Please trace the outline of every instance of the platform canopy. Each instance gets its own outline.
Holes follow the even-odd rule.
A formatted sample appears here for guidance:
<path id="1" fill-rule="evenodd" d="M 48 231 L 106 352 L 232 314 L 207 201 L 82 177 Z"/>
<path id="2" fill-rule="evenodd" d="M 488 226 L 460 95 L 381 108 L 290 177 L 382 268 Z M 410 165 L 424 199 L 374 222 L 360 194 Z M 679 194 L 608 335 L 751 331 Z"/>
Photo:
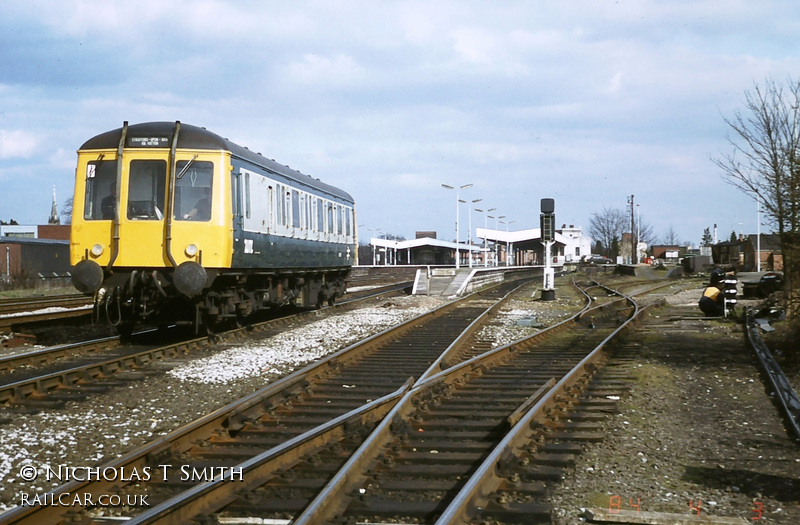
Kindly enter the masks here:
<path id="1" fill-rule="evenodd" d="M 481 228 L 476 228 L 476 237 L 507 246 L 512 244 L 515 249 L 523 250 L 533 250 L 541 246 L 541 229 L 537 228 L 513 231 L 509 231 Z M 569 244 L 569 238 L 555 231 L 555 244 L 565 246 Z"/>
<path id="2" fill-rule="evenodd" d="M 417 248 L 427 246 L 432 247 L 445 248 L 450 250 L 454 250 L 479 252 L 483 250 L 482 246 L 471 245 L 458 243 L 431 238 L 420 238 L 400 241 L 377 238 L 371 238 L 370 244 L 377 247 L 389 248 L 401 250 Z"/>
<path id="3" fill-rule="evenodd" d="M 459 256 L 462 261 L 470 252 L 479 253 L 485 250 L 480 246 L 457 243 L 428 237 L 423 237 L 410 240 L 401 241 L 377 238 L 371 238 L 370 243 L 373 250 L 373 264 L 379 264 L 378 259 L 382 260 L 381 264 L 412 264 L 441 265 L 454 264 L 456 250 L 458 250 Z M 376 249 L 380 252 L 384 252 L 385 256 L 381 258 L 380 253 L 376 253 Z"/>

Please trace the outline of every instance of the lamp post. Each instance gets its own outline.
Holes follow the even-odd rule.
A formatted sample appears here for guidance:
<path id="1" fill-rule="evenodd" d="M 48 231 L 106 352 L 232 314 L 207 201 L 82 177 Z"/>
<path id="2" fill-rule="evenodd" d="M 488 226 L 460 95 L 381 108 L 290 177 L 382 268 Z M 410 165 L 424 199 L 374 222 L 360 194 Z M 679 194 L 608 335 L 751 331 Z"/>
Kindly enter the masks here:
<path id="1" fill-rule="evenodd" d="M 472 240 L 471 237 L 471 218 L 472 208 L 470 208 L 468 218 L 468 222 L 469 232 L 468 236 L 469 256 L 469 267 L 472 268 L 473 266 Z M 473 205 L 483 200 L 481 199 L 475 199 L 471 201 Z"/>
<path id="2" fill-rule="evenodd" d="M 495 239 L 495 255 L 494 266 L 499 266 L 499 262 L 498 245 L 497 239 Z M 495 216 L 495 231 L 497 232 L 498 230 L 498 220 L 506 218 L 506 216 Z M 496 235 L 497 238 L 497 233 Z"/>
<path id="3" fill-rule="evenodd" d="M 488 236 L 485 236 L 484 242 L 485 262 L 485 266 L 488 266 Z M 487 210 L 487 215 L 492 212 L 496 210 L 496 208 L 491 208 Z M 485 216 L 485 229 L 487 229 L 486 218 Z M 489 217 L 492 218 L 494 217 Z"/>
<path id="4" fill-rule="evenodd" d="M 354 264 L 356 266 L 360 265 L 359 255 L 361 238 L 360 229 L 366 225 L 362 224 L 361 225 L 357 225 L 356 230 L 356 248 Z"/>
<path id="5" fill-rule="evenodd" d="M 507 247 L 506 266 L 510 266 L 510 256 L 512 255 L 513 247 L 512 249 L 512 244 L 507 241 Z M 517 221 L 508 221 L 506 224 L 506 231 L 508 234 L 509 230 L 509 225 L 514 223 Z"/>
<path id="6" fill-rule="evenodd" d="M 465 189 L 471 188 L 474 184 L 469 184 L 458 186 L 456 187 L 444 184 L 441 184 L 442 188 L 454 190 L 456 191 L 456 221 L 455 225 L 456 235 L 456 249 L 455 266 L 457 271 L 460 267 L 460 251 L 458 247 L 459 241 L 459 203 L 465 201 L 461 201 L 459 197 L 459 191 Z"/>
<path id="7" fill-rule="evenodd" d="M 757 210 L 757 231 L 756 254 L 756 263 L 757 261 L 756 270 L 757 272 L 761 272 L 761 253 L 760 255 L 761 248 L 760 237 L 761 233 L 760 222 L 760 202 L 757 194 L 756 198 Z"/>
<path id="8" fill-rule="evenodd" d="M 641 226 L 640 219 L 640 205 L 636 203 L 637 219 L 637 223 L 636 246 L 636 256 L 635 263 L 638 265 L 640 261 L 639 258 L 639 251 L 638 251 L 640 240 L 640 230 Z"/>
<path id="9" fill-rule="evenodd" d="M 488 214 L 488 210 L 476 209 L 474 210 L 478 212 L 484 214 L 484 249 L 483 251 L 484 267 L 488 267 L 488 236 L 486 231 L 487 229 L 487 218 L 489 218 Z M 494 208 L 491 209 L 494 210 Z"/>
<path id="10" fill-rule="evenodd" d="M 373 266 L 377 266 L 376 255 L 375 246 L 372 242 L 371 238 L 370 243 L 372 247 L 373 262 Z M 374 237 L 381 229 L 379 228 L 375 229 L 369 228 L 366 229 L 371 232 L 372 232 L 372 237 Z"/>

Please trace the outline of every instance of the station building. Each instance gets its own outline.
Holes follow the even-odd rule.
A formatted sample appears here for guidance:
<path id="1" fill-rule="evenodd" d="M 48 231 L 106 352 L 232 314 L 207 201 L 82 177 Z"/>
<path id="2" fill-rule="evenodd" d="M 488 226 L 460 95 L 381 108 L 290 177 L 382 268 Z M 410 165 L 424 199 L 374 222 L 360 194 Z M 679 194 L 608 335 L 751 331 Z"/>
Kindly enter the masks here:
<path id="1" fill-rule="evenodd" d="M 371 261 L 361 260 L 361 265 L 456 265 L 456 259 L 458 255 L 458 265 L 468 267 L 544 265 L 544 245 L 541 241 L 541 232 L 539 228 L 511 231 L 482 228 L 476 228 L 476 242 L 472 244 L 446 241 L 436 238 L 435 232 L 418 232 L 416 239 L 402 241 L 374 238 L 370 240 L 372 255 Z M 581 228 L 564 224 L 561 229 L 556 230 L 554 243 L 551 250 L 551 264 L 558 265 L 580 261 L 581 257 L 591 254 L 591 239 L 583 235 Z"/>

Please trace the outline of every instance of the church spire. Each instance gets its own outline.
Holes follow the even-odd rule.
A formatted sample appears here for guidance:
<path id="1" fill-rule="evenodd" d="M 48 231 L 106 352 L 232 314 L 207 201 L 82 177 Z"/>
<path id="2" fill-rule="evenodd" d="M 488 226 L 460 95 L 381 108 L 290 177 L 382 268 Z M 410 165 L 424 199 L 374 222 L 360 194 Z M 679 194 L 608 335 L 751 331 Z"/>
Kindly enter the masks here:
<path id="1" fill-rule="evenodd" d="M 60 219 L 57 210 L 56 190 L 54 185 L 53 187 L 53 198 L 50 217 L 49 216 L 48 224 L 53 225 L 60 225 Z"/>

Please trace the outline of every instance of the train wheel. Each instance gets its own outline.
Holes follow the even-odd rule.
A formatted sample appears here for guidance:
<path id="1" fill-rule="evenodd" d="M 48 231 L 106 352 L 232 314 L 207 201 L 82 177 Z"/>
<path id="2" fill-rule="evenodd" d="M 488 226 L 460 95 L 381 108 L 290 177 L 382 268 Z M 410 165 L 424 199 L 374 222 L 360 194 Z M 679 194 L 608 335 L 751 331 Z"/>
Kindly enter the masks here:
<path id="1" fill-rule="evenodd" d="M 206 336 L 210 337 L 214 335 L 215 331 L 214 329 L 215 325 L 210 319 L 204 316 L 200 325 L 196 329 L 196 334 L 200 336 Z"/>
<path id="2" fill-rule="evenodd" d="M 130 322 L 120 322 L 117 326 L 117 330 L 119 334 L 121 339 L 129 339 L 132 334 L 134 327 L 134 323 Z"/>
<path id="3" fill-rule="evenodd" d="M 218 315 L 210 315 L 202 310 L 196 306 L 194 327 L 196 336 L 211 336 L 215 333 L 214 328 L 217 323 Z"/>

